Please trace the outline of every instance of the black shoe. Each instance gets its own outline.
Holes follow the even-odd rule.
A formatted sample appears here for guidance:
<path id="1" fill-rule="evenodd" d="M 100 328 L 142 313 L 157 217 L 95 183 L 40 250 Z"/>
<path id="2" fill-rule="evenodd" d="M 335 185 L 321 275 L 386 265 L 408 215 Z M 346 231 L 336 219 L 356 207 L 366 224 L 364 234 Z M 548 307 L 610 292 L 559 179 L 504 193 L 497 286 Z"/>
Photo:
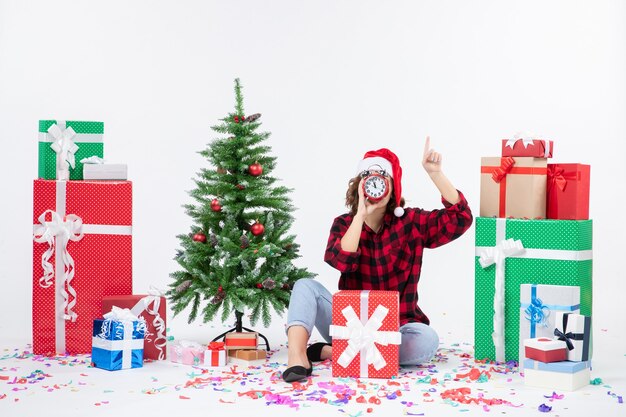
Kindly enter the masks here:
<path id="1" fill-rule="evenodd" d="M 328 343 L 321 342 L 317 342 L 308 347 L 306 353 L 309 360 L 309 361 L 316 362 L 322 361 L 321 355 L 322 349 L 326 346 L 332 346 L 332 344 Z"/>
<path id="2" fill-rule="evenodd" d="M 282 373 L 282 377 L 284 381 L 290 383 L 302 380 L 312 375 L 313 368 L 312 363 L 309 363 L 310 367 L 306 368 L 302 366 L 293 366 L 288 368 Z"/>

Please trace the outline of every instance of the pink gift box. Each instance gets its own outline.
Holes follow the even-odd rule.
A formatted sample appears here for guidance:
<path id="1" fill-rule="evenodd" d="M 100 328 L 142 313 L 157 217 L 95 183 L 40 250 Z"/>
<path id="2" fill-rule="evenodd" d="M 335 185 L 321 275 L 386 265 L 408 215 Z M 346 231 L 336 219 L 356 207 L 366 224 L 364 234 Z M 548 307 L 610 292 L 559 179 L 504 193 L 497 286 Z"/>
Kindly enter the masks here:
<path id="1" fill-rule="evenodd" d="M 181 340 L 168 345 L 168 357 L 173 362 L 188 365 L 202 365 L 204 362 L 204 356 L 206 348 L 198 343 L 191 341 Z"/>

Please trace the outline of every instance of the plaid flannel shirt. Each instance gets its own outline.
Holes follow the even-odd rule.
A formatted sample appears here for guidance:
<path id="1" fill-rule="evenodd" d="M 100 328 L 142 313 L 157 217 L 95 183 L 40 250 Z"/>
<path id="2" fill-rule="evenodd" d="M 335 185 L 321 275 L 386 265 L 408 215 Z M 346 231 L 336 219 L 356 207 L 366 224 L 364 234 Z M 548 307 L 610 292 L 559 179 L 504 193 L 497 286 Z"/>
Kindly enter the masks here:
<path id="1" fill-rule="evenodd" d="M 376 233 L 364 223 L 361 233 L 359 247 L 356 252 L 348 252 L 341 249 L 341 240 L 351 223 L 353 216 L 348 213 L 335 218 L 331 230 L 324 258 L 327 263 L 341 272 L 339 283 L 339 290 L 381 290 L 398 291 L 400 300 L 400 326 L 413 321 L 429 324 L 429 319 L 418 306 L 418 284 L 420 277 L 422 258 L 424 248 L 434 248 L 445 244 L 459 237 L 471 226 L 473 217 L 465 197 L 459 192 L 460 201 L 453 205 L 442 198 L 444 209 L 428 211 L 417 208 L 406 208 L 403 216 L 399 218 L 389 213 L 385 214 L 380 231 Z"/>

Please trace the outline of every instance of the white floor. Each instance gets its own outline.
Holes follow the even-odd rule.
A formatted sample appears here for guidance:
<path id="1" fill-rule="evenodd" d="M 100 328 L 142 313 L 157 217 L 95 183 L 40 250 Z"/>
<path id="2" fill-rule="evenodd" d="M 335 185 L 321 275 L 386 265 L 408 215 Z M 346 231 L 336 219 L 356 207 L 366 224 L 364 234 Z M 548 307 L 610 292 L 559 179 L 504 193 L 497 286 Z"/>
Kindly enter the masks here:
<path id="1" fill-rule="evenodd" d="M 545 415 L 537 410 L 542 403 L 551 406 L 551 416 L 626 416 L 626 405 L 619 402 L 618 396 L 626 397 L 626 349 L 623 336 L 616 336 L 601 330 L 595 337 L 592 379 L 601 378 L 602 384 L 588 386 L 574 392 L 558 392 L 555 399 L 552 390 L 524 386 L 523 379 L 518 372 L 505 372 L 507 368 L 473 363 L 471 343 L 456 343 L 452 334 L 444 338 L 436 360 L 428 367 L 404 368 L 401 376 L 393 381 L 372 379 L 359 381 L 335 379 L 331 377 L 330 363 L 319 364 L 308 383 L 292 385 L 284 383 L 279 376 L 287 357 L 284 345 L 275 350 L 267 361 L 246 362 L 233 360 L 227 368 L 205 370 L 163 361 L 147 363 L 140 369 L 111 372 L 89 367 L 89 356 L 58 358 L 37 358 L 28 353 L 26 345 L 0 350 L 0 417 L 27 416 L 171 415 L 180 416 L 231 415 L 263 415 L 284 416 L 297 414 L 301 416 L 340 415 L 346 416 L 399 415 L 447 416 L 459 413 L 465 416 L 484 415 L 503 415 L 514 416 Z M 470 389 L 468 397 L 505 400 L 511 404 L 458 404 L 442 398 L 442 392 L 462 387 Z M 474 367 L 489 372 L 488 381 L 482 382 L 456 377 L 467 373 Z"/>

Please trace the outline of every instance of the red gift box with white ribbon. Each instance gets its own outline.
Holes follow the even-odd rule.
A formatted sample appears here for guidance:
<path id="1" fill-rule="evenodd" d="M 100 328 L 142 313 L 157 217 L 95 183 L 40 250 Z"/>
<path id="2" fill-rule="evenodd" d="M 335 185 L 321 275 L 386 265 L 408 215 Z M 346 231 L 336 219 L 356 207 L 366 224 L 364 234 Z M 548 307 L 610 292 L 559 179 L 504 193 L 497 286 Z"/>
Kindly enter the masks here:
<path id="1" fill-rule="evenodd" d="M 551 158 L 553 150 L 553 141 L 528 136 L 516 135 L 511 139 L 502 139 L 502 156 L 505 157 L 509 156 L 514 157 L 524 157 L 547 158 Z"/>
<path id="2" fill-rule="evenodd" d="M 399 331 L 399 295 L 396 291 L 342 290 L 333 295 L 332 308 L 332 323 L 329 334 L 333 337 L 332 362 L 332 377 L 390 378 L 397 375 L 399 367 L 399 345 L 401 341 L 401 335 Z"/>
<path id="3" fill-rule="evenodd" d="M 101 317 L 101 301 L 105 296 L 132 293 L 132 183 L 128 181 L 60 181 L 39 179 L 34 181 L 33 252 L 33 304 L 32 309 L 33 351 L 37 354 L 71 353 L 78 354 L 91 352 L 93 319 Z"/>
<path id="4" fill-rule="evenodd" d="M 123 295 L 107 296 L 102 299 L 102 313 L 103 315 L 111 311 L 113 306 L 121 308 L 127 308 L 136 316 L 144 319 L 146 324 L 145 340 L 144 347 L 144 359 L 157 360 L 162 360 L 166 359 L 166 342 L 167 344 L 166 333 L 167 324 L 166 315 L 166 302 L 165 298 L 159 290 L 151 290 L 150 294 L 140 295 Z"/>

